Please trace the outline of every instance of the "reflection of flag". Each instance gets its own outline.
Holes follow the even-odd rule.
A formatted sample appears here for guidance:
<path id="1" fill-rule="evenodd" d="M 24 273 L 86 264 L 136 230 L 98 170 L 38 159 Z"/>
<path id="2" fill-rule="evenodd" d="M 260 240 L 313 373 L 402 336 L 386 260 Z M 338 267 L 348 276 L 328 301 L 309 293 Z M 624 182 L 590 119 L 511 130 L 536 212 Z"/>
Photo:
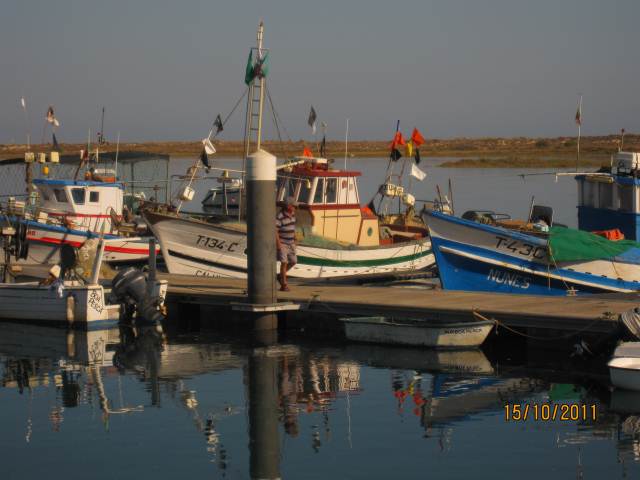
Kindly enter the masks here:
<path id="1" fill-rule="evenodd" d="M 46 118 L 47 122 L 52 123 L 55 127 L 59 127 L 60 123 L 59 122 L 56 118 L 54 113 L 53 106 L 50 105 L 47 111 Z"/>
<path id="2" fill-rule="evenodd" d="M 411 171 L 410 175 L 412 176 L 420 181 L 424 180 L 425 177 L 426 179 L 426 173 L 417 167 L 417 165 L 413 164 L 412 163 Z"/>
<path id="3" fill-rule="evenodd" d="M 52 136 L 52 150 L 57 151 L 61 150 L 60 149 L 55 133 L 53 133 Z"/>
<path id="4" fill-rule="evenodd" d="M 302 155 L 304 157 L 309 157 L 313 158 L 314 156 L 312 152 L 309 148 L 305 146 Z"/>
<path id="5" fill-rule="evenodd" d="M 216 150 L 209 138 L 207 138 L 202 140 L 202 141 L 206 155 L 211 155 L 216 153 Z"/>
<path id="6" fill-rule="evenodd" d="M 222 119 L 220 114 L 218 114 L 214 122 L 214 126 L 216 129 L 215 135 L 216 133 L 216 135 L 220 132 L 224 130 Z"/>
<path id="7" fill-rule="evenodd" d="M 202 163 L 207 169 L 210 168 L 209 162 L 206 149 L 206 146 L 204 146 L 200 156 L 200 160 Z"/>
<path id="8" fill-rule="evenodd" d="M 413 145 L 412 141 L 408 141 L 406 144 L 406 156 L 409 158 L 413 156 Z"/>
<path id="9" fill-rule="evenodd" d="M 308 119 L 308 123 L 309 125 L 312 129 L 312 133 L 315 134 L 316 132 L 316 122 L 317 116 L 315 110 L 313 106 L 311 106 L 309 115 Z"/>
<path id="10" fill-rule="evenodd" d="M 424 137 L 420 133 L 417 128 L 414 128 L 411 137 L 411 139 L 413 143 L 416 147 L 418 147 L 424 143 L 425 141 Z"/>

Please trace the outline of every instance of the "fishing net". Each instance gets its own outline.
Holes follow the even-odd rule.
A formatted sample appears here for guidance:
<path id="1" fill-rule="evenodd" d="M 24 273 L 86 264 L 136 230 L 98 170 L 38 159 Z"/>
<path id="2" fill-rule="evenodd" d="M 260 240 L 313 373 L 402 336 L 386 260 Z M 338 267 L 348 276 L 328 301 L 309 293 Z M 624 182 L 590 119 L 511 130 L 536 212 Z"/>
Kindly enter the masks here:
<path id="1" fill-rule="evenodd" d="M 549 243 L 549 247 L 554 259 L 558 262 L 583 261 L 618 258 L 625 261 L 636 263 L 635 261 L 639 256 L 635 254 L 640 252 L 640 243 L 630 240 L 612 241 L 600 236 L 584 231 L 560 227 L 552 227 L 550 230 Z"/>

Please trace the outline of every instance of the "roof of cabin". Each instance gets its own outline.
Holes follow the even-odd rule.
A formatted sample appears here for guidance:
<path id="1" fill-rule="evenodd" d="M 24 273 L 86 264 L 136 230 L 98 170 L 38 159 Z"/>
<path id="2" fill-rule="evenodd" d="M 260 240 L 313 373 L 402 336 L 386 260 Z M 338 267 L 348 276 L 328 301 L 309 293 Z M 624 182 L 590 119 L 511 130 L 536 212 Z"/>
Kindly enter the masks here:
<path id="1" fill-rule="evenodd" d="M 115 187 L 119 188 L 124 189 L 123 183 L 113 182 L 104 182 L 81 180 L 76 180 L 46 179 L 34 179 L 33 183 L 37 185 L 65 186 L 78 186 L 109 187 Z"/>
<path id="2" fill-rule="evenodd" d="M 361 172 L 357 171 L 336 170 L 332 170 L 320 168 L 310 168 L 306 166 L 301 167 L 293 167 L 291 174 L 294 175 L 310 177 L 354 177 L 361 176 Z"/>

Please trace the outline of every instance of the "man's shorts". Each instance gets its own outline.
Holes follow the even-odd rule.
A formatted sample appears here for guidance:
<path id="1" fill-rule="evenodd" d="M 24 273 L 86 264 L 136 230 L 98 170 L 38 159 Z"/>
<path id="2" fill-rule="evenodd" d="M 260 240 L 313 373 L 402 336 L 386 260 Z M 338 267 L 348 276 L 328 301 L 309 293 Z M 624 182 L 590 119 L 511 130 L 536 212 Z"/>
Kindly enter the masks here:
<path id="1" fill-rule="evenodd" d="M 281 247 L 277 250 L 277 260 L 282 263 L 286 263 L 291 266 L 297 264 L 297 258 L 295 249 L 295 245 L 289 244 L 281 243 Z"/>

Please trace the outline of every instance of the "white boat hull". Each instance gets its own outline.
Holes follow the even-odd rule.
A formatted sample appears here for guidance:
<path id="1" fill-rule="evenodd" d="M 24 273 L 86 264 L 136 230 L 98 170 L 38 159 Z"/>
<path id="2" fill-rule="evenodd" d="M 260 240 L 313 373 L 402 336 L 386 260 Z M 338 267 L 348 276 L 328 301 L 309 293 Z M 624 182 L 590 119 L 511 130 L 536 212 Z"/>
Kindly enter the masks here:
<path id="1" fill-rule="evenodd" d="M 247 238 L 245 233 L 195 220 L 148 213 L 147 219 L 154 234 L 159 240 L 164 261 L 169 273 L 210 277 L 247 278 Z M 289 277 L 308 278 L 334 278 L 361 275 L 369 275 L 422 270 L 433 265 L 435 260 L 431 251 L 431 243 L 429 238 L 390 246 L 349 249 L 337 249 L 313 247 L 304 245 L 297 245 L 298 264 L 289 271 Z"/>
<path id="2" fill-rule="evenodd" d="M 347 339 L 360 342 L 428 347 L 457 348 L 478 347 L 483 343 L 494 326 L 492 322 L 460 323 L 437 325 L 419 321 L 401 322 L 394 322 L 388 321 L 382 317 L 343 319 Z"/>
<path id="3" fill-rule="evenodd" d="M 613 359 L 608 363 L 610 374 L 611 382 L 615 387 L 627 390 L 636 391 L 640 391 L 640 358 L 628 357 L 618 357 Z"/>

